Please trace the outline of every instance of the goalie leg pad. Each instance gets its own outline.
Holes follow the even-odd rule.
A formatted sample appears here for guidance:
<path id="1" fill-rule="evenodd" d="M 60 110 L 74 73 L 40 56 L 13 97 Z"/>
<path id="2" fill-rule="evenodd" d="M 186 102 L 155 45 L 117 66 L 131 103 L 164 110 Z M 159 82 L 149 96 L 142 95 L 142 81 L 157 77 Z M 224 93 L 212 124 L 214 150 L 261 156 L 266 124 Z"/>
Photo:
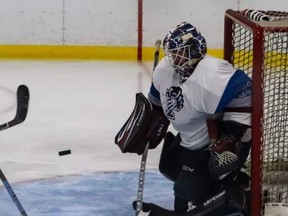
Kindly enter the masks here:
<path id="1" fill-rule="evenodd" d="M 229 215 L 231 214 L 244 215 L 243 213 L 245 212 L 247 203 L 246 196 L 244 192 L 241 188 L 234 184 L 230 184 L 228 185 L 219 187 L 215 187 L 202 203 L 200 203 L 190 210 L 187 214 L 192 216 L 197 215 L 213 216 L 217 215 Z"/>

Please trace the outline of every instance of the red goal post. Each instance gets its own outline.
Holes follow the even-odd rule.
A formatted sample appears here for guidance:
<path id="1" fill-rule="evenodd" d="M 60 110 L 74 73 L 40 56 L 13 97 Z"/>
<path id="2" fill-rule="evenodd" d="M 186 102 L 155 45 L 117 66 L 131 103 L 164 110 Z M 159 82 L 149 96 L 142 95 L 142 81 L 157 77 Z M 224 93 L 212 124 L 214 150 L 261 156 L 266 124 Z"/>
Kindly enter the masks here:
<path id="1" fill-rule="evenodd" d="M 272 11 L 255 11 L 261 14 L 269 17 L 269 21 L 253 21 L 251 17 L 246 17 L 244 11 L 235 11 L 230 9 L 225 12 L 224 51 L 224 58 L 234 65 L 237 68 L 244 70 L 252 79 L 252 143 L 251 156 L 248 163 L 248 170 L 251 174 L 251 215 L 256 216 L 266 216 L 272 203 L 279 205 L 288 203 L 288 114 L 288 12 Z"/>

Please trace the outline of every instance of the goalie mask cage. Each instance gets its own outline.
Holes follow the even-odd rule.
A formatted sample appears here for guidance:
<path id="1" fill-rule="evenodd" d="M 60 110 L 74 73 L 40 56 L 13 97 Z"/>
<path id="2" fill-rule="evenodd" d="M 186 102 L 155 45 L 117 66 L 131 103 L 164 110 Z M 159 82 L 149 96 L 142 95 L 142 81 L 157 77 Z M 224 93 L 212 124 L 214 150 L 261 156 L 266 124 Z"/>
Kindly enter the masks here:
<path id="1" fill-rule="evenodd" d="M 244 16 L 244 12 L 228 9 L 225 14 L 224 51 L 224 58 L 234 65 L 237 68 L 244 70 L 252 79 L 252 141 L 251 156 L 248 161 L 248 170 L 251 174 L 251 215 L 256 216 L 270 215 L 271 208 L 269 206 L 277 206 L 271 215 L 277 215 L 277 211 L 281 212 L 284 206 L 287 212 L 288 194 L 288 133 L 288 27 L 288 12 L 268 11 L 258 11 L 261 13 L 269 16 L 269 21 L 263 21 L 259 22 L 250 20 Z M 286 211 L 286 213 L 278 215 L 288 215 Z"/>

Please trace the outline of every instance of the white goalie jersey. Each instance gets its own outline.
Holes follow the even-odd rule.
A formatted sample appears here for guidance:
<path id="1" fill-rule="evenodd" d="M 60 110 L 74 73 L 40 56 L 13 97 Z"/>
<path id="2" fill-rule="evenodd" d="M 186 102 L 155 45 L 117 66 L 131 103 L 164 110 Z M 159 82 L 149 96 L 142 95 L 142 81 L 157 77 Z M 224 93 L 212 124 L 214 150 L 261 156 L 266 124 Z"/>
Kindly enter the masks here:
<path id="1" fill-rule="evenodd" d="M 165 115 L 170 121 L 172 125 L 180 134 L 182 140 L 181 145 L 189 149 L 194 150 L 200 149 L 206 146 L 209 141 L 206 123 L 207 117 L 215 115 L 219 113 L 223 113 L 223 120 L 232 120 L 247 125 L 251 125 L 250 120 L 251 114 L 246 112 L 224 112 L 226 108 L 240 108 L 251 107 L 251 90 L 252 86 L 251 79 L 241 70 L 237 70 L 227 61 L 211 57 L 206 55 L 199 63 L 190 77 L 184 83 L 180 84 L 180 79 L 179 75 L 175 73 L 174 68 L 169 64 L 168 60 L 164 58 L 160 61 L 153 74 L 152 84 L 148 96 L 149 100 L 154 104 L 162 107 Z"/>

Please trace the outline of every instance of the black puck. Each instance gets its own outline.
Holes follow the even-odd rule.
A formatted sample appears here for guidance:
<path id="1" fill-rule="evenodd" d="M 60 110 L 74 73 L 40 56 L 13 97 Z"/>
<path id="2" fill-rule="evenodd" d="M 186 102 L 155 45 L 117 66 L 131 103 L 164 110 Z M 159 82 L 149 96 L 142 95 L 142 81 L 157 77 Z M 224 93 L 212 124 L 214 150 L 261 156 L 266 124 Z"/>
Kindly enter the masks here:
<path id="1" fill-rule="evenodd" d="M 59 156 L 63 156 L 69 154 L 71 154 L 71 150 L 63 150 L 65 151 L 60 151 L 58 152 Z"/>

